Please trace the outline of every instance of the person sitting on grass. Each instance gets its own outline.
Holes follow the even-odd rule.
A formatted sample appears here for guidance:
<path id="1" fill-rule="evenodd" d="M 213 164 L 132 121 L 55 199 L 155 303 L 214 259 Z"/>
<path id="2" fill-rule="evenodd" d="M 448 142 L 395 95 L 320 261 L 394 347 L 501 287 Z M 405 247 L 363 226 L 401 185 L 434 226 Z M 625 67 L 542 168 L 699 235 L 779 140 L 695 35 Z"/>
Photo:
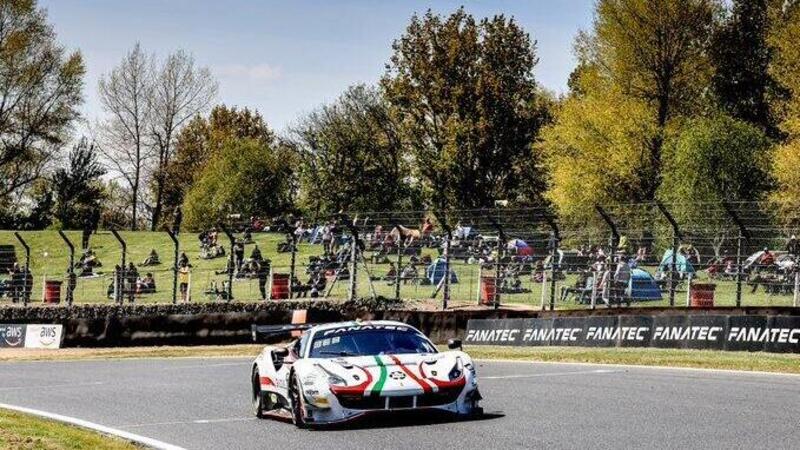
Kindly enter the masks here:
<path id="1" fill-rule="evenodd" d="M 148 272 L 144 277 L 138 279 L 137 284 L 137 290 L 139 294 L 151 294 L 156 292 L 156 286 L 154 278 L 152 273 Z"/>
<path id="2" fill-rule="evenodd" d="M 140 266 L 150 266 L 159 265 L 160 263 L 159 255 L 157 253 L 155 249 L 151 249 L 151 250 L 148 256 L 143 262 Z"/>

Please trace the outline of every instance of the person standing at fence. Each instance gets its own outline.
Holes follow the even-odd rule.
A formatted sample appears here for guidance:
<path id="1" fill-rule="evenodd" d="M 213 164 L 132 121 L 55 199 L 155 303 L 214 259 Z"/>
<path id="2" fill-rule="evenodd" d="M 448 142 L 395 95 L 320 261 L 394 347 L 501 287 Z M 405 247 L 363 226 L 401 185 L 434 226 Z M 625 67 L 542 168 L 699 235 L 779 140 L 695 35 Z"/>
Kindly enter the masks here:
<path id="1" fill-rule="evenodd" d="M 624 253 L 620 253 L 618 257 L 616 270 L 614 274 L 614 281 L 613 285 L 614 289 L 614 297 L 620 306 L 624 299 L 626 306 L 630 306 L 630 300 L 627 294 L 628 287 L 631 277 L 631 268 L 628 261 L 627 255 Z"/>
<path id="2" fill-rule="evenodd" d="M 130 262 L 124 277 L 125 283 L 125 291 L 127 295 L 129 303 L 133 303 L 135 298 L 137 287 L 137 282 L 139 275 L 137 270 L 133 262 Z"/>
<path id="3" fill-rule="evenodd" d="M 262 260 L 260 261 L 255 261 L 257 274 L 258 284 L 260 294 L 262 300 L 266 300 L 267 298 L 266 286 L 270 270 L 270 260 Z"/>
<path id="4" fill-rule="evenodd" d="M 24 275 L 21 270 L 18 263 L 14 263 L 10 272 L 9 273 L 11 277 L 10 283 L 12 303 L 17 303 L 23 298 Z"/>
<path id="5" fill-rule="evenodd" d="M 178 275 L 179 287 L 182 302 L 188 302 L 189 298 L 189 292 L 188 292 L 190 280 L 190 267 L 188 262 L 182 260 L 179 267 L 178 271 Z"/>
<path id="6" fill-rule="evenodd" d="M 795 235 L 791 235 L 791 236 L 786 245 L 786 250 L 788 254 L 792 256 L 796 259 L 800 256 L 800 243 L 797 239 Z"/>

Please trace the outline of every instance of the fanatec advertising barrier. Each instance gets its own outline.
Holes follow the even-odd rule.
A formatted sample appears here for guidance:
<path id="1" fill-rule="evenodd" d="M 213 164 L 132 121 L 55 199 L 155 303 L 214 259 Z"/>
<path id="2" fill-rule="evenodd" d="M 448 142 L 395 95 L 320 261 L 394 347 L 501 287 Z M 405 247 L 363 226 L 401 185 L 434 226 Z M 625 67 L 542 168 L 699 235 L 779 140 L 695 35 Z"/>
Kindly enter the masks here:
<path id="1" fill-rule="evenodd" d="M 63 325 L 45 324 L 0 324 L 0 348 L 24 348 L 55 349 L 60 348 L 63 335 Z"/>
<path id="2" fill-rule="evenodd" d="M 800 353 L 800 316 L 736 315 L 682 315 L 678 316 L 601 316 L 512 319 L 483 319 L 469 320 L 464 343 L 471 345 L 536 346 L 636 347 L 706 349 L 735 351 L 760 351 L 790 353 Z"/>

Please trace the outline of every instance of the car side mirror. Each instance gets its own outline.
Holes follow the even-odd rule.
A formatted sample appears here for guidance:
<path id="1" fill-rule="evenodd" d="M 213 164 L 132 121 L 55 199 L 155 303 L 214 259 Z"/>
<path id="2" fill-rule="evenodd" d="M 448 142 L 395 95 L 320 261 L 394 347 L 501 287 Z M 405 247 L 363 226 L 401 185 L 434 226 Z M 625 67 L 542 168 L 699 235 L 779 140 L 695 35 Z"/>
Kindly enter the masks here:
<path id="1" fill-rule="evenodd" d="M 462 341 L 459 339 L 449 339 L 447 343 L 448 348 L 451 350 L 457 350 L 455 349 L 461 350 L 462 348 Z"/>
<path id="2" fill-rule="evenodd" d="M 273 354 L 276 358 L 283 359 L 287 357 L 290 351 L 286 348 L 278 348 L 274 350 L 273 349 Z"/>

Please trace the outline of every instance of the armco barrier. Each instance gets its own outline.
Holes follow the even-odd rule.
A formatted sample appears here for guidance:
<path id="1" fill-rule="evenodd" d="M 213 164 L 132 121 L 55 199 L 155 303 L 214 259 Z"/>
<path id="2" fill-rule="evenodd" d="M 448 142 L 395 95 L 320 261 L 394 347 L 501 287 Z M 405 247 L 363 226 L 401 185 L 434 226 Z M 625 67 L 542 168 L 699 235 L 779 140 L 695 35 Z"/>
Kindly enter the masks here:
<path id="1" fill-rule="evenodd" d="M 463 343 L 470 345 L 535 346 L 630 347 L 679 348 L 737 351 L 763 351 L 785 353 L 800 353 L 800 316 L 689 314 L 677 315 L 632 315 L 511 319 L 485 319 L 469 320 Z"/>

